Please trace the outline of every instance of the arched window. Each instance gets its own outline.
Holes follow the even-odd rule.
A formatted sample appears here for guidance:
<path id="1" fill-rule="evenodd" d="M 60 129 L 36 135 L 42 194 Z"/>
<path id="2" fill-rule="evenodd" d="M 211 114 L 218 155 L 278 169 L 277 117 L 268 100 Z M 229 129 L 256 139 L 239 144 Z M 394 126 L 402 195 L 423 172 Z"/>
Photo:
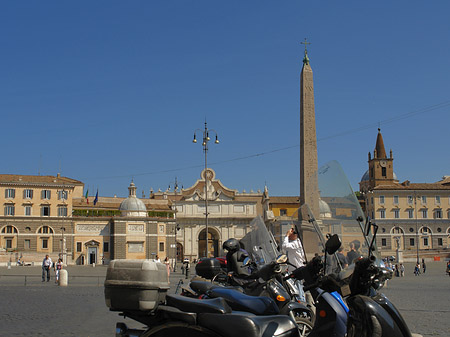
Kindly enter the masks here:
<path id="1" fill-rule="evenodd" d="M 38 233 L 41 234 L 53 234 L 54 232 L 52 228 L 48 226 L 43 226 L 39 228 Z"/>
<path id="2" fill-rule="evenodd" d="M 427 235 L 431 235 L 432 233 L 431 229 L 428 227 L 425 226 L 423 227 L 419 230 L 420 234 Z"/>
<path id="3" fill-rule="evenodd" d="M 13 226 L 9 225 L 2 228 L 2 234 L 17 234 L 18 232 L 18 230 Z"/>
<path id="4" fill-rule="evenodd" d="M 393 227 L 391 230 L 391 234 L 404 234 L 404 230 L 400 227 L 396 226 L 397 227 Z"/>

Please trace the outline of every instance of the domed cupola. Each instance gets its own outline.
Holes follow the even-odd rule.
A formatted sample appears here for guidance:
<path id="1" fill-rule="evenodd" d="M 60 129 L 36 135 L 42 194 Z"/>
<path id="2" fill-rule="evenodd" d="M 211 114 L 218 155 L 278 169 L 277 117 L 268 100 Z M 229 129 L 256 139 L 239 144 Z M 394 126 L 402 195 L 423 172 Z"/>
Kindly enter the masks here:
<path id="1" fill-rule="evenodd" d="M 319 199 L 320 219 L 321 218 L 331 218 L 332 216 L 332 212 L 329 205 L 324 201 L 321 199 Z"/>
<path id="2" fill-rule="evenodd" d="M 128 186 L 129 194 L 128 198 L 123 201 L 120 205 L 119 209 L 122 216 L 133 217 L 147 217 L 147 210 L 145 205 L 140 199 L 136 197 L 136 189 L 137 189 L 135 185 L 132 180 L 129 187 Z"/>

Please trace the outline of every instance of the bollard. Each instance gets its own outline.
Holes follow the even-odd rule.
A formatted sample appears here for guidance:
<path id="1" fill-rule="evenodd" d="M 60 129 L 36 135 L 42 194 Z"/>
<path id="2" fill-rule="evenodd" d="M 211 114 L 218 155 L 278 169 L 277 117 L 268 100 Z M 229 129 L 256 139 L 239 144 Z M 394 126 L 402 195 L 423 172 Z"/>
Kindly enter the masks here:
<path id="1" fill-rule="evenodd" d="M 8 262 L 7 267 L 7 269 L 11 269 L 11 262 Z"/>
<path id="2" fill-rule="evenodd" d="M 59 272 L 59 280 L 58 285 L 61 286 L 67 286 L 68 284 L 68 271 L 64 269 L 61 269 Z"/>
<path id="3" fill-rule="evenodd" d="M 95 263 L 92 263 L 92 267 L 96 268 L 95 267 Z"/>

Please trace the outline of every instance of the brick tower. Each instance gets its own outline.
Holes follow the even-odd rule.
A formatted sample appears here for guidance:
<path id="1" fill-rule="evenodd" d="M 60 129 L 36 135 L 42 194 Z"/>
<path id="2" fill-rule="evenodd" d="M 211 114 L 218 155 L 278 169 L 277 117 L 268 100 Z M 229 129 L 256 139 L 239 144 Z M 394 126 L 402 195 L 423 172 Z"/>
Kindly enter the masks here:
<path id="1" fill-rule="evenodd" d="M 319 202 L 318 179 L 317 173 L 318 169 L 317 146 L 315 119 L 314 90 L 313 87 L 313 74 L 307 53 L 307 44 L 306 40 L 301 44 L 305 44 L 305 52 L 303 60 L 303 64 L 300 81 L 300 205 L 308 204 L 316 218 L 320 217 L 319 210 Z"/>

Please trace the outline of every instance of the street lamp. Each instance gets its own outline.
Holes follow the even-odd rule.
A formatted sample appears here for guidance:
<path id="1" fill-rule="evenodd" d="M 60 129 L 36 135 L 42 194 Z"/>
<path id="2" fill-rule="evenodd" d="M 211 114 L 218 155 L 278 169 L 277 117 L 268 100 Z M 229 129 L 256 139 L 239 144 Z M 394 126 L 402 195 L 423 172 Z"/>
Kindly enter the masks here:
<path id="1" fill-rule="evenodd" d="M 205 216 L 206 238 L 206 246 L 205 257 L 208 257 L 208 247 L 209 249 L 208 240 L 208 194 L 207 181 L 208 177 L 207 170 L 207 161 L 208 143 L 210 140 L 209 133 L 212 132 L 215 134 L 215 139 L 214 143 L 219 144 L 218 136 L 216 131 L 212 129 L 207 129 L 207 123 L 205 120 L 204 130 L 198 129 L 195 130 L 194 133 L 193 143 L 197 143 L 197 139 L 196 135 L 197 131 L 202 132 L 203 137 L 202 142 L 203 150 L 205 157 L 204 183 L 205 184 L 204 188 L 205 192 Z"/>
<path id="2" fill-rule="evenodd" d="M 177 209 L 176 202 L 177 198 L 178 184 L 177 177 L 175 177 L 174 188 L 174 197 L 173 206 L 175 223 L 174 236 L 174 247 L 173 245 L 174 251 L 174 257 L 173 270 L 175 273 L 176 269 L 177 257 L 178 257 L 177 250 L 177 233 L 180 229 L 180 227 L 177 223 Z M 169 191 L 170 189 L 170 184 L 169 186 Z M 182 188 L 183 190 L 183 185 Z"/>
<path id="3" fill-rule="evenodd" d="M 65 252 L 66 246 L 65 248 L 66 244 L 64 234 L 64 233 L 66 229 L 65 227 L 61 227 L 60 230 L 61 228 L 62 240 L 62 244 L 61 251 L 62 249 L 61 256 L 61 257 L 63 261 L 63 263 L 66 263 Z"/>
<path id="4" fill-rule="evenodd" d="M 415 218 L 416 236 L 416 246 L 417 256 L 416 254 L 417 260 L 417 265 L 419 262 L 419 243 L 418 226 L 418 220 L 417 199 L 418 197 L 415 190 L 414 193 L 415 211 Z"/>

